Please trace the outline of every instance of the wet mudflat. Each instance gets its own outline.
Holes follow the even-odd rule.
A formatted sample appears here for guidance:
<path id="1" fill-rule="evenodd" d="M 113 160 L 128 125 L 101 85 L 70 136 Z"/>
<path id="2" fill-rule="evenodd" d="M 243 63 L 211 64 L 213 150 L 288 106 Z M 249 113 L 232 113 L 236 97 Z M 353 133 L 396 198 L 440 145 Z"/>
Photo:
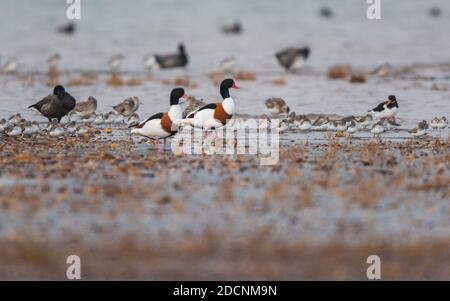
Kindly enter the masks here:
<path id="1" fill-rule="evenodd" d="M 112 133 L 94 131 L 81 137 L 3 137 L 1 146 L 0 225 L 2 278 L 43 278 L 58 279 L 64 268 L 65 253 L 78 254 L 83 258 L 84 276 L 88 279 L 255 279 L 363 279 L 365 275 L 365 257 L 374 253 L 388 258 L 384 265 L 384 279 L 448 279 L 450 259 L 446 251 L 450 228 L 450 165 L 449 140 L 445 139 L 426 138 L 392 142 L 387 139 L 366 141 L 353 138 L 328 136 L 317 142 L 288 140 L 281 143 L 279 165 L 261 167 L 257 156 L 191 155 L 175 155 L 169 151 L 157 154 L 153 144 L 125 135 L 116 135 L 124 129 L 113 129 Z"/>

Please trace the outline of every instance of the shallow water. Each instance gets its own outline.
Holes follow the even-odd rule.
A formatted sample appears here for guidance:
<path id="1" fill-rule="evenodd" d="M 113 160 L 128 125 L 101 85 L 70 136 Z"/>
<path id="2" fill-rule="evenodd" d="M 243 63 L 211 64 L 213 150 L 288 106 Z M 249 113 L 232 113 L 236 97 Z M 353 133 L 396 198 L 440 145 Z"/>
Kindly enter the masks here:
<path id="1" fill-rule="evenodd" d="M 142 70 L 142 56 L 147 53 L 174 51 L 178 42 L 184 42 L 191 57 L 190 69 L 199 72 L 215 67 L 225 56 L 237 55 L 239 66 L 254 70 L 279 70 L 272 57 L 277 50 L 290 45 L 311 45 L 312 54 L 308 64 L 314 67 L 325 67 L 339 63 L 348 63 L 358 66 L 374 66 L 387 62 L 394 64 L 408 64 L 416 62 L 440 62 L 449 60 L 448 51 L 450 47 L 450 3 L 445 0 L 412 0 L 382 1 L 382 20 L 368 20 L 366 16 L 367 5 L 365 1 L 342 0 L 338 2 L 326 0 L 241 1 L 237 0 L 217 1 L 136 0 L 131 2 L 116 0 L 82 1 L 81 20 L 77 21 L 78 31 L 74 37 L 66 37 L 55 34 L 55 27 L 67 22 L 65 11 L 66 5 L 64 1 L 50 0 L 34 1 L 3 0 L 0 4 L 0 15 L 2 22 L 0 30 L 0 53 L 3 57 L 18 56 L 24 69 L 41 70 L 46 69 L 46 58 L 55 52 L 61 52 L 61 69 L 105 69 L 107 60 L 115 53 L 121 52 L 126 55 L 123 69 L 135 71 Z M 220 27 L 240 19 L 245 31 L 241 36 L 223 36 L 220 31 Z M 329 20 L 318 17 L 318 10 L 325 5 L 331 7 L 336 16 Z M 435 6 L 440 7 L 443 13 L 440 18 L 429 18 L 428 9 Z"/>
<path id="2" fill-rule="evenodd" d="M 191 59 L 188 70 L 160 71 L 153 74 L 154 82 L 144 80 L 143 85 L 114 88 L 106 85 L 105 77 L 92 86 L 70 87 L 68 91 L 81 101 L 93 94 L 99 101 L 99 111 L 109 111 L 111 106 L 132 95 L 138 95 L 144 104 L 140 112 L 142 117 L 167 108 L 168 96 L 173 85 L 161 85 L 159 80 L 188 75 L 198 86 L 186 90 L 189 94 L 208 101 L 216 101 L 219 97 L 217 89 L 205 75 L 218 67 L 220 60 L 232 54 L 237 56 L 237 70 L 255 71 L 257 81 L 239 82 L 243 90 L 234 93 L 238 113 L 260 114 L 266 112 L 262 102 L 269 97 L 283 97 L 296 113 L 329 113 L 362 115 L 390 94 L 396 94 L 401 108 L 399 116 L 410 128 L 418 121 L 449 113 L 450 91 L 431 91 L 432 84 L 450 85 L 449 55 L 450 45 L 450 3 L 446 1 L 386 1 L 382 3 L 382 20 L 367 20 L 365 1 L 294 1 L 196 1 L 135 1 L 131 4 L 123 1 L 86 1 L 82 3 L 82 19 L 77 22 L 78 30 L 74 36 L 61 36 L 54 31 L 56 26 L 66 23 L 64 2 L 48 0 L 40 1 L 19 1 L 7 0 L 0 3 L 1 22 L 0 41 L 0 54 L 3 62 L 12 55 L 19 59 L 19 73 L 46 72 L 46 58 L 57 51 L 62 56 L 58 69 L 70 71 L 83 70 L 104 71 L 111 56 L 117 53 L 125 53 L 122 70 L 140 76 L 137 72 L 143 72 L 142 58 L 145 53 L 173 52 L 180 41 L 186 43 Z M 27 119 L 39 119 L 24 108 L 50 93 L 51 89 L 45 85 L 45 77 L 34 76 L 32 85 L 17 81 L 17 77 L 0 75 L 3 85 L 0 91 L 0 118 L 20 111 Z M 383 80 L 371 77 L 366 84 L 350 84 L 346 81 L 330 81 L 325 77 L 326 68 L 336 64 L 349 64 L 357 69 L 368 71 L 385 62 L 399 68 L 418 64 L 433 63 L 431 67 L 418 69 L 402 77 Z M 277 50 L 290 45 L 310 45 L 313 53 L 307 63 L 309 69 L 298 75 L 287 75 L 275 62 L 273 55 Z M 230 36 L 221 34 L 220 27 L 236 20 L 241 20 L 245 30 L 242 35 Z M 317 10 L 323 6 L 330 6 L 335 12 L 335 17 L 329 20 L 318 17 Z M 427 11 L 432 6 L 440 7 L 443 12 L 441 18 L 430 18 Z M 274 85 L 271 81 L 282 78 L 288 81 L 286 85 Z M 65 83 L 78 75 L 60 76 L 60 82 Z M 20 14 L 21 23 L 16 21 Z"/>

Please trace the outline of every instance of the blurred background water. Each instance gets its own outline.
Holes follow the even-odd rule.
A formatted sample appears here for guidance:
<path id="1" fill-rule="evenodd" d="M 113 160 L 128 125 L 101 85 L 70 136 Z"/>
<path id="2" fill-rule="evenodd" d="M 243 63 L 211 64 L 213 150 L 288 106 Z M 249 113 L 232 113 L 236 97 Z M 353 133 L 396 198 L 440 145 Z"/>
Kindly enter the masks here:
<path id="1" fill-rule="evenodd" d="M 113 54 L 122 53 L 127 57 L 122 66 L 124 70 L 142 71 L 142 58 L 146 53 L 173 52 L 179 42 L 185 42 L 191 61 L 189 70 L 199 72 L 216 67 L 222 58 L 233 54 L 237 56 L 239 66 L 254 70 L 279 68 L 273 58 L 274 53 L 284 47 L 309 45 L 313 51 L 308 64 L 313 67 L 322 68 L 338 63 L 348 63 L 359 66 L 373 66 L 387 62 L 394 64 L 408 64 L 418 62 L 441 62 L 450 60 L 450 0 L 411 0 L 381 1 L 382 20 L 370 20 L 366 18 L 367 2 L 360 0 L 342 0 L 338 1 L 324 0 L 284 0 L 280 1 L 264 0 L 191 1 L 183 0 L 139 0 L 129 1 L 111 0 L 81 1 L 81 20 L 76 21 L 77 31 L 72 37 L 57 34 L 55 28 L 68 22 L 66 15 L 66 0 L 1 0 L 0 5 L 0 54 L 4 61 L 11 56 L 18 57 L 21 69 L 46 70 L 46 57 L 58 51 L 62 57 L 60 69 L 106 69 L 106 63 Z M 242 22 L 244 30 L 243 35 L 223 35 L 220 31 L 221 26 L 237 20 Z M 326 5 L 334 11 L 334 17 L 330 19 L 320 18 L 318 10 Z M 431 7 L 439 7 L 442 11 L 442 17 L 432 19 L 428 12 Z"/>
<path id="2" fill-rule="evenodd" d="M 169 92 L 173 85 L 161 85 L 161 78 L 172 80 L 178 76 L 190 75 L 198 87 L 188 89 L 189 94 L 210 102 L 220 99 L 216 86 L 205 74 L 218 68 L 221 60 L 231 55 L 237 56 L 236 69 L 256 72 L 257 81 L 239 81 L 242 88 L 236 95 L 238 113 L 265 113 L 264 100 L 270 97 L 283 97 L 296 113 L 329 113 L 362 115 L 390 94 L 396 94 L 401 108 L 399 116 L 407 126 L 414 126 L 419 120 L 449 113 L 450 95 L 448 91 L 433 91 L 433 83 L 450 85 L 448 66 L 450 59 L 450 0 L 381 0 L 381 20 L 369 20 L 365 14 L 369 5 L 365 1 L 349 0 L 287 0 L 277 1 L 259 0 L 197 1 L 177 0 L 139 0 L 129 1 L 111 0 L 81 1 L 81 20 L 75 21 L 77 29 L 73 36 L 58 34 L 56 28 L 69 22 L 66 16 L 68 4 L 62 0 L 1 0 L 0 5 L 0 47 L 1 65 L 10 57 L 17 57 L 19 62 L 18 71 L 24 73 L 31 71 L 47 72 L 47 58 L 56 52 L 61 55 L 59 70 L 86 70 L 101 71 L 108 70 L 108 62 L 111 56 L 118 53 L 125 55 L 121 71 L 144 72 L 143 57 L 149 53 L 173 53 L 180 42 L 185 43 L 190 60 L 187 70 L 163 70 L 154 72 L 155 79 L 136 86 L 112 87 L 106 84 L 106 77 L 93 86 L 70 86 L 69 91 L 80 102 L 93 94 L 99 101 L 98 111 L 105 112 L 125 98 L 135 95 L 144 103 L 139 112 L 142 117 L 167 109 Z M 42 78 L 31 85 L 24 84 L 17 78 L 1 75 L 3 85 L 0 91 L 0 118 L 18 112 L 28 119 L 44 119 L 26 108 L 50 93 L 51 89 Z M 351 84 L 347 81 L 326 79 L 326 69 L 336 64 L 349 64 L 356 69 L 361 68 L 368 70 L 384 63 L 399 67 L 420 63 L 431 63 L 447 67 L 421 71 L 411 75 L 408 80 L 393 78 L 386 80 L 371 77 L 366 84 Z M 307 62 L 308 68 L 318 71 L 319 76 L 313 74 L 289 75 L 279 66 L 273 54 L 286 46 L 311 46 L 311 54 Z M 223 35 L 221 27 L 236 21 L 242 22 L 244 32 L 240 35 Z M 328 19 L 319 16 L 321 7 L 330 7 L 335 16 Z M 428 11 L 435 6 L 441 10 L 441 16 L 433 18 Z M 277 86 L 271 83 L 276 78 L 285 78 L 287 85 Z M 412 77 L 430 76 L 436 79 L 417 81 Z M 67 84 L 68 77 L 60 77 L 61 84 Z"/>

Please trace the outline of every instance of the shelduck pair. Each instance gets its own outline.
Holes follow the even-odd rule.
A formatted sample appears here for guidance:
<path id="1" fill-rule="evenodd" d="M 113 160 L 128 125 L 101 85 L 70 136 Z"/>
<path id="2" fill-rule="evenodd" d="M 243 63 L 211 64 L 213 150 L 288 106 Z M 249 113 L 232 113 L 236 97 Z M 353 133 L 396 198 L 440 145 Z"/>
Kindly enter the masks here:
<path id="1" fill-rule="evenodd" d="M 225 125 L 235 112 L 235 104 L 229 92 L 230 88 L 239 89 L 233 79 L 225 79 L 220 86 L 220 93 L 223 99 L 222 102 L 208 104 L 201 107 L 192 112 L 188 113 L 184 119 L 180 103 L 186 101 L 189 97 L 182 88 L 176 88 L 172 90 L 170 98 L 170 108 L 168 112 L 162 112 L 155 114 L 132 129 L 130 133 L 156 140 L 157 148 L 159 153 L 159 139 L 163 139 L 165 145 L 165 139 L 177 133 L 180 125 L 188 125 L 205 130 L 219 128 Z"/>

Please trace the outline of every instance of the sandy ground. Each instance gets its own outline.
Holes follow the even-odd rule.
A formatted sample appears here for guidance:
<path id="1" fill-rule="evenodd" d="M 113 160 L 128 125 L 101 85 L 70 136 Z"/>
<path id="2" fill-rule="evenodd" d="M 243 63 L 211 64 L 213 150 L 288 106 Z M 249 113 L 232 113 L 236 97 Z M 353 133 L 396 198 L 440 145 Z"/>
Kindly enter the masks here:
<path id="1" fill-rule="evenodd" d="M 75 253 L 83 259 L 83 279 L 365 279 L 366 257 L 372 254 L 380 255 L 383 263 L 383 279 L 449 279 L 448 238 L 450 234 L 449 216 L 450 158 L 448 139 L 406 139 L 397 141 L 353 138 L 322 134 L 324 139 L 317 141 L 291 138 L 282 142 L 279 165 L 261 167 L 257 157 L 248 155 L 233 156 L 211 155 L 192 156 L 174 155 L 170 152 L 156 153 L 154 146 L 139 139 L 132 139 L 119 128 L 114 128 L 111 134 L 98 130 L 82 137 L 3 137 L 1 146 L 0 225 L 1 249 L 0 247 L 1 279 L 65 279 L 65 257 Z"/>

